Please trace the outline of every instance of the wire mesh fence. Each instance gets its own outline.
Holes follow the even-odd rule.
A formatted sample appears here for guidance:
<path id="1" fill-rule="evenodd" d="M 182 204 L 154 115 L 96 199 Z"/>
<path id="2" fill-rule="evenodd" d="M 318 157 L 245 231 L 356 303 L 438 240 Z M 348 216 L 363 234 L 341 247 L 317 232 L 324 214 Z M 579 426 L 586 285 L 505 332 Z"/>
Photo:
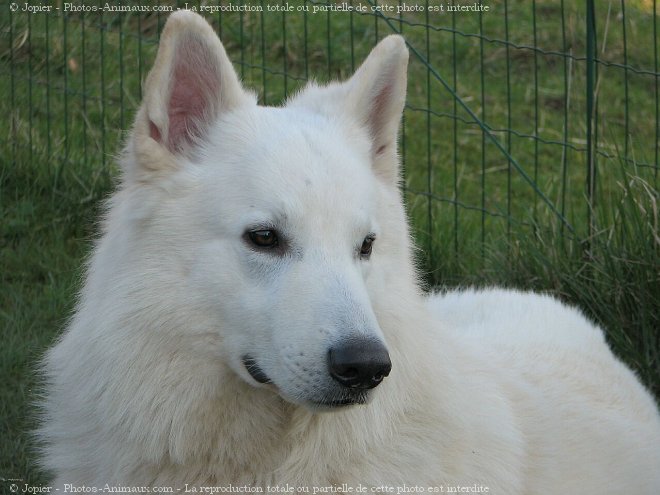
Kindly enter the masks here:
<path id="1" fill-rule="evenodd" d="M 158 36 L 169 11 L 178 8 L 197 9 L 215 26 L 245 83 L 257 91 L 263 104 L 278 104 L 312 77 L 324 81 L 348 76 L 380 38 L 392 33 L 404 34 L 411 53 L 409 92 L 401 139 L 405 191 L 419 244 L 429 253 L 428 268 L 440 270 L 449 258 L 480 260 L 495 239 L 510 238 L 520 225 L 556 230 L 559 235 L 585 240 L 599 228 L 593 213 L 603 199 L 621 196 L 621 172 L 635 174 L 657 191 L 659 131 L 657 0 L 580 2 L 491 0 L 487 2 L 423 1 L 255 1 L 151 3 L 138 6 L 52 2 L 47 10 L 28 3 L 0 3 L 0 63 L 5 125 L 0 140 L 5 172 L 3 202 L 15 195 L 11 176 L 30 175 L 34 186 L 48 190 L 54 204 L 72 196 L 83 202 L 104 194 L 114 170 L 113 157 L 140 101 L 142 83 L 155 54 Z"/>
<path id="2" fill-rule="evenodd" d="M 62 327 L 80 283 L 80 261 L 89 250 L 101 201 L 111 190 L 118 171 L 115 158 L 141 99 L 142 83 L 155 56 L 160 32 L 170 11 L 179 8 L 197 9 L 216 29 L 246 86 L 257 91 L 261 104 L 276 105 L 313 78 L 321 82 L 348 77 L 380 39 L 391 33 L 402 33 L 410 50 L 409 84 L 400 142 L 404 192 L 420 254 L 420 265 L 429 283 L 453 285 L 496 283 L 549 291 L 576 304 L 604 328 L 615 352 L 637 372 L 647 386 L 660 398 L 660 222 L 658 190 L 658 154 L 660 150 L 658 0 L 425 0 L 403 1 L 367 0 L 324 1 L 232 0 L 127 3 L 0 0 L 0 318 L 3 334 L 0 350 L 0 391 L 3 421 L 0 464 L 28 479 L 41 479 L 25 432 L 35 428 L 27 414 L 37 386 L 34 372 L 36 360 Z"/>

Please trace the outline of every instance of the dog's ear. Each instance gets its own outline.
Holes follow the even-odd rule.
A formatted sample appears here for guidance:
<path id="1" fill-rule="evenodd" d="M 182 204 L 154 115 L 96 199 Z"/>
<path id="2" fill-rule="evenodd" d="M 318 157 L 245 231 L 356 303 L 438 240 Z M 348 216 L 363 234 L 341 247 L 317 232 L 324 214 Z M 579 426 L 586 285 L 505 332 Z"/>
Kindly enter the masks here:
<path id="1" fill-rule="evenodd" d="M 394 184 L 399 181 L 399 169 L 397 153 L 397 141 L 399 124 L 401 119 L 406 97 L 408 52 L 404 39 L 398 35 L 390 35 L 382 40 L 372 51 L 364 62 L 350 79 L 342 83 L 333 83 L 322 87 L 312 83 L 289 101 L 287 105 L 303 107 L 328 115 L 348 119 L 350 123 L 358 125 L 367 131 L 371 140 L 371 157 L 375 173 Z"/>
<path id="2" fill-rule="evenodd" d="M 357 118 L 358 123 L 366 127 L 372 140 L 372 159 L 377 173 L 394 181 L 398 180 L 397 140 L 399 126 L 406 98 L 408 52 L 403 37 L 396 35 L 390 35 L 382 40 L 372 51 L 368 57 L 351 78 L 343 85 L 346 90 L 345 109 Z"/>
<path id="3" fill-rule="evenodd" d="M 211 125 L 221 112 L 229 111 L 251 99 L 243 89 L 236 73 L 219 39 L 209 24 L 200 16 L 192 12 L 182 10 L 171 15 L 163 30 L 155 63 L 146 80 L 143 102 L 136 119 L 133 144 L 139 164 L 150 169 L 155 169 L 175 165 L 177 156 L 189 156 L 194 153 L 195 144 L 204 139 Z"/>

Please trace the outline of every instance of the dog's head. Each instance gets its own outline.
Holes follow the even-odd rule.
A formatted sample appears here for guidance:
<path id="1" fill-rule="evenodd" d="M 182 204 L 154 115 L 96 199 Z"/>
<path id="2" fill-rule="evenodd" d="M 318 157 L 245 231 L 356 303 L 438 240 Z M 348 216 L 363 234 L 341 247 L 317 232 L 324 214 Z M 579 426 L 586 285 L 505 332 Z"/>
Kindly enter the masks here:
<path id="1" fill-rule="evenodd" d="M 407 53 L 403 38 L 394 35 L 383 40 L 349 81 L 322 87 L 310 85 L 281 108 L 261 107 L 243 88 L 219 40 L 205 20 L 190 12 L 173 13 L 164 29 L 155 65 L 148 77 L 144 97 L 124 160 L 124 190 L 144 198 L 137 235 L 158 252 L 158 261 L 180 276 L 180 297 L 191 300 L 190 307 L 217 326 L 219 352 L 232 370 L 252 386 L 272 386 L 285 400 L 317 409 L 367 402 L 371 390 L 389 374 L 392 365 L 373 301 L 385 290 L 406 254 L 407 234 L 398 185 L 397 133 L 405 98 Z"/>

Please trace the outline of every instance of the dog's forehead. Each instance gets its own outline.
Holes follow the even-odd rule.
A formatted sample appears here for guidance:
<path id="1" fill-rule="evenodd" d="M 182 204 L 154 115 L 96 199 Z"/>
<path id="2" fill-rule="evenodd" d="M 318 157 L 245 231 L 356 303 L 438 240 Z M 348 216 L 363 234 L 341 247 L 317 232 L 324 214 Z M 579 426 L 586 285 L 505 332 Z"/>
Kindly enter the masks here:
<path id="1" fill-rule="evenodd" d="M 325 203 L 340 201 L 346 197 L 371 197 L 373 188 L 373 174 L 370 164 L 370 149 L 368 137 L 358 129 L 347 129 L 342 121 L 299 109 L 256 107 L 250 111 L 230 116 L 218 125 L 213 135 L 206 159 L 215 162 L 223 182 L 223 188 L 239 188 L 242 193 L 247 195 L 267 197 L 274 194 L 291 198 L 306 198 L 306 205 L 313 197 Z"/>

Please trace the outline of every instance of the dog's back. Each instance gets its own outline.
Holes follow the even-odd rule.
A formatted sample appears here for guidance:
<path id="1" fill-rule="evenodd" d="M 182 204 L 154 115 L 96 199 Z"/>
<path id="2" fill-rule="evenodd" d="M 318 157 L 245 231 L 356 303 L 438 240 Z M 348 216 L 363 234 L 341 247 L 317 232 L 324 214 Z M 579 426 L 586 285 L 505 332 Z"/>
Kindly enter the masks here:
<path id="1" fill-rule="evenodd" d="M 523 493 L 621 493 L 635 487 L 635 493 L 654 493 L 660 485 L 660 422 L 655 402 L 634 374 L 613 355 L 606 343 L 602 330 L 590 322 L 576 309 L 566 306 L 550 296 L 499 289 L 450 291 L 430 298 L 428 304 L 439 326 L 470 348 L 474 361 L 465 366 L 488 370 L 513 405 L 519 429 L 524 433 L 528 484 Z"/>

